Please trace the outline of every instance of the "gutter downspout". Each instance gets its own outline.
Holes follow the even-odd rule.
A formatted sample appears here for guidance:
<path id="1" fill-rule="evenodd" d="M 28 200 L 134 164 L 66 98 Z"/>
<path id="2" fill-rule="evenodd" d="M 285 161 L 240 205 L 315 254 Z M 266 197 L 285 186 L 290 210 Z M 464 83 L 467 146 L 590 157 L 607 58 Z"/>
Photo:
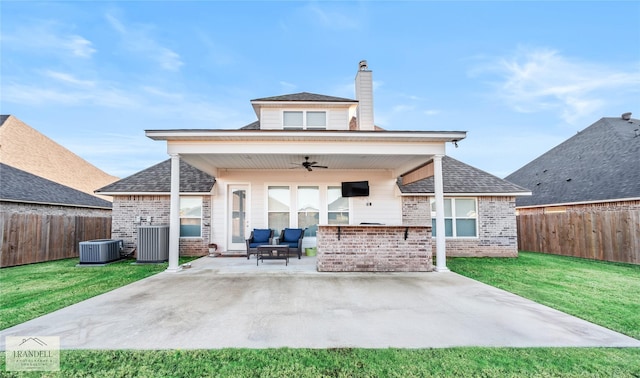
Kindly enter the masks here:
<path id="1" fill-rule="evenodd" d="M 177 154 L 171 154 L 171 184 L 170 207 L 170 218 L 169 241 L 169 263 L 166 272 L 176 272 L 180 271 L 179 262 L 179 249 L 180 227 L 180 173 L 180 156 Z"/>
<path id="2" fill-rule="evenodd" d="M 450 271 L 446 266 L 446 253 L 445 230 L 444 207 L 443 175 L 442 161 L 443 155 L 435 155 L 433 160 L 434 164 L 434 189 L 436 213 L 436 228 L 437 232 L 436 239 L 436 263 L 435 272 L 446 272 Z"/>

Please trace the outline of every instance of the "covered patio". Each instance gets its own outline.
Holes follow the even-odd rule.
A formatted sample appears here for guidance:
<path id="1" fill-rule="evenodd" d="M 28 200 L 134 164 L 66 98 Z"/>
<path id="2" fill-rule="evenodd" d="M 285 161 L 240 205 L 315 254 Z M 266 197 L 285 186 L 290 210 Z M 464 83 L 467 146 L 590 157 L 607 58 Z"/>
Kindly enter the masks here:
<path id="1" fill-rule="evenodd" d="M 146 135 L 152 139 L 167 142 L 167 151 L 171 158 L 171 191 L 169 261 L 168 272 L 178 271 L 180 212 L 180 159 L 216 178 L 215 196 L 220 200 L 220 211 L 230 215 L 231 205 L 222 203 L 238 185 L 250 196 L 249 190 L 263 190 L 264 181 L 254 181 L 262 175 L 266 175 L 274 182 L 284 181 L 310 184 L 332 180 L 346 180 L 350 177 L 355 177 L 376 180 L 376 185 L 385 189 L 377 197 L 382 206 L 376 209 L 377 203 L 368 202 L 354 212 L 349 225 L 356 225 L 362 222 L 373 222 L 397 227 L 404 226 L 400 196 L 395 187 L 397 178 L 431 163 L 434 182 L 435 209 L 437 214 L 444 214 L 444 200 L 442 160 L 446 151 L 446 143 L 456 143 L 467 136 L 465 132 L 455 131 L 340 131 L 326 130 L 318 131 L 284 130 L 147 130 Z M 251 227 L 266 227 L 266 208 L 258 194 L 245 205 L 255 212 L 240 220 L 238 228 L 246 228 L 247 235 Z M 212 232 L 217 232 L 227 249 L 232 249 L 232 242 L 226 242 L 233 231 L 228 230 L 239 220 L 227 218 L 211 222 L 220 226 Z M 435 236 L 437 262 L 434 271 L 448 271 L 446 264 L 445 235 Z M 409 225 L 428 227 L 429 237 L 423 237 L 421 243 L 424 247 L 424 259 L 428 259 L 428 264 L 412 264 L 426 271 L 431 270 L 431 223 Z M 297 169 L 294 163 L 304 161 L 309 155 L 326 169 Z M 444 216 L 436 217 L 436 228 L 445 229 Z M 322 246 L 319 246 L 319 260 L 323 259 Z"/>

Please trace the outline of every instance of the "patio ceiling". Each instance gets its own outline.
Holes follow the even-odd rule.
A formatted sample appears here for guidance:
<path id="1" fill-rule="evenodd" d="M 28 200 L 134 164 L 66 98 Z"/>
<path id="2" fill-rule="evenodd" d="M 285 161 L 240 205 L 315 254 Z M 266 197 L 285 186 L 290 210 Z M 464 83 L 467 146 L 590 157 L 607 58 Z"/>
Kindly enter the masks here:
<path id="1" fill-rule="evenodd" d="M 199 169 L 216 176 L 221 169 L 244 170 L 286 170 L 298 168 L 302 169 L 301 164 L 307 155 L 310 162 L 329 167 L 321 171 L 336 170 L 390 170 L 394 176 L 398 176 L 423 164 L 430 160 L 434 154 L 445 154 L 446 142 L 459 141 L 466 136 L 466 132 L 408 132 L 386 131 L 367 132 L 305 131 L 262 130 L 258 131 L 218 130 L 147 130 L 146 135 L 152 139 L 167 141 L 167 150 L 169 154 L 177 154 L 185 161 Z"/>

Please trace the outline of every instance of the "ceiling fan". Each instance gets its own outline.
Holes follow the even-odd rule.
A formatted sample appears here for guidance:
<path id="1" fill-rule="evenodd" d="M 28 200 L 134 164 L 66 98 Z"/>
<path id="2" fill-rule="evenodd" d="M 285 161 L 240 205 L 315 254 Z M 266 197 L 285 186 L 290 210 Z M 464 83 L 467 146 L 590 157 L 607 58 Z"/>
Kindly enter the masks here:
<path id="1" fill-rule="evenodd" d="M 301 163 L 302 167 L 303 167 L 309 171 L 310 171 L 314 170 L 311 168 L 328 168 L 327 166 L 317 165 L 318 163 L 314 161 L 312 162 L 309 161 L 309 157 L 307 156 L 305 156 L 305 161 L 304 161 Z"/>

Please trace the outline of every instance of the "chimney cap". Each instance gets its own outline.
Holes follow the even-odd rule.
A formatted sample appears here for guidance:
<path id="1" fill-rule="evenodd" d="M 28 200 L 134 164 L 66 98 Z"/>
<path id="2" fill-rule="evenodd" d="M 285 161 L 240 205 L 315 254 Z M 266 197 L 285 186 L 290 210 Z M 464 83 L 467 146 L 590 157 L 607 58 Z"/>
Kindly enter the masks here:
<path id="1" fill-rule="evenodd" d="M 626 112 L 621 115 L 621 118 L 624 120 L 630 120 L 632 113 L 630 112 Z"/>
<path id="2" fill-rule="evenodd" d="M 366 60 L 361 60 L 359 63 L 359 69 L 360 71 L 364 71 L 368 69 L 367 62 Z"/>

